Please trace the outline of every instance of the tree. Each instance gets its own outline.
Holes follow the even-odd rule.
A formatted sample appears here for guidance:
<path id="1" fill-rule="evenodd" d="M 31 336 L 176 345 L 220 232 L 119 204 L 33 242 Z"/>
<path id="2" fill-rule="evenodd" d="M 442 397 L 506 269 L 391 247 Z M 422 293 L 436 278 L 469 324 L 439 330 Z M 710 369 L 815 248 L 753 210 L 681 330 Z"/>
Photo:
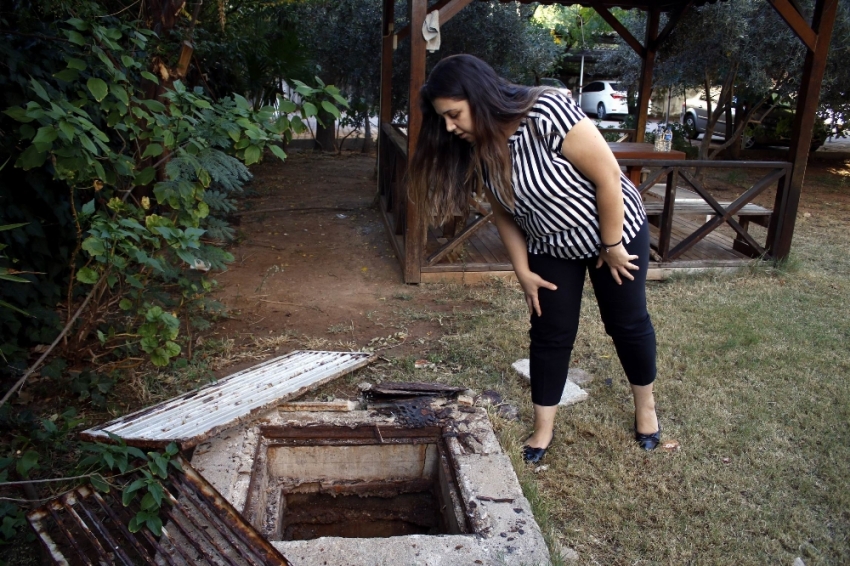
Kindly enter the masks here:
<path id="1" fill-rule="evenodd" d="M 703 90 L 709 103 L 709 116 L 705 134 L 699 148 L 699 159 L 712 159 L 729 148 L 735 155 L 740 148 L 740 141 L 753 116 L 768 110 L 775 100 L 793 100 L 797 90 L 805 50 L 801 43 L 769 3 L 759 0 L 730 0 L 693 8 L 678 24 L 659 52 L 654 75 L 654 85 L 670 88 L 694 88 Z M 833 38 L 822 104 L 838 109 L 847 102 L 844 93 L 850 92 L 850 74 L 840 61 L 841 53 L 848 49 L 848 7 L 850 0 L 839 0 L 841 4 Z M 621 72 L 625 81 L 635 81 L 641 61 L 630 47 L 621 42 L 619 49 L 610 53 L 606 62 Z M 637 37 L 642 37 L 646 17 L 641 14 L 628 14 L 623 23 Z M 712 136 L 720 117 L 726 114 L 726 141 L 718 148 L 710 150 Z M 810 18 L 813 2 L 802 3 Z"/>

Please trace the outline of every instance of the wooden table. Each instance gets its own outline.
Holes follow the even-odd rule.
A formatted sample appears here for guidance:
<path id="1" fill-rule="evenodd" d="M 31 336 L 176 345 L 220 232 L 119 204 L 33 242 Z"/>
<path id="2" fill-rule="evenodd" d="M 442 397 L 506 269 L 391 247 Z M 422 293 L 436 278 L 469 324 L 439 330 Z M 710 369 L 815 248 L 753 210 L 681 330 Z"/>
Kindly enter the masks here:
<path id="1" fill-rule="evenodd" d="M 672 150 L 669 152 L 658 152 L 654 151 L 654 145 L 650 143 L 620 142 L 607 142 L 616 159 L 629 159 L 682 160 L 686 159 L 686 155 L 683 151 Z M 628 177 L 636 186 L 640 185 L 640 176 L 642 167 L 638 165 L 636 166 L 627 166 L 626 173 Z"/>

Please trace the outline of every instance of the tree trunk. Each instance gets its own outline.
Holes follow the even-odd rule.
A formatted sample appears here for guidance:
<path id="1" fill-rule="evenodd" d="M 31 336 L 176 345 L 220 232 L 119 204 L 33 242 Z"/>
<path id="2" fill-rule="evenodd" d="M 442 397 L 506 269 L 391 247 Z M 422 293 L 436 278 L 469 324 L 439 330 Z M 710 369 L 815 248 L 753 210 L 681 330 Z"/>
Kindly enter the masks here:
<path id="1" fill-rule="evenodd" d="M 361 151 L 363 153 L 370 153 L 374 145 L 372 138 L 372 132 L 370 118 L 367 113 L 366 119 L 364 127 L 364 138 L 363 145 Z"/>
<path id="2" fill-rule="evenodd" d="M 321 109 L 318 116 L 321 123 L 317 122 L 314 149 L 319 151 L 332 152 L 336 150 L 335 140 L 336 136 L 335 121 L 333 116 Z M 322 122 L 326 126 L 321 126 Z"/>

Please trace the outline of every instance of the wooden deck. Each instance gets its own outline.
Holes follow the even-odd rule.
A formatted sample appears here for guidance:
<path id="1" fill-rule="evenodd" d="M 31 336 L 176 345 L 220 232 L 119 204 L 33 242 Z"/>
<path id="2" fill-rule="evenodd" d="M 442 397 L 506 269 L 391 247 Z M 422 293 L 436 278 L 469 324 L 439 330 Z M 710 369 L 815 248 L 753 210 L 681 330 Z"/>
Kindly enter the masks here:
<path id="1" fill-rule="evenodd" d="M 474 283 L 489 277 L 513 277 L 513 270 L 506 250 L 502 244 L 495 225 L 489 223 L 474 234 L 455 251 L 435 265 L 422 268 L 422 282 L 453 282 Z M 663 280 L 675 273 L 693 273 L 705 271 L 723 271 L 738 268 L 752 262 L 751 258 L 732 249 L 733 231 L 720 229 L 710 234 L 674 262 L 663 263 L 657 260 L 655 251 L 649 265 L 648 280 Z M 677 242 L 697 229 L 704 217 L 677 217 L 673 221 L 672 242 Z M 432 229 L 428 233 L 426 255 L 435 252 L 444 242 L 439 231 Z M 652 246 L 656 246 L 658 241 L 658 228 L 650 225 Z"/>

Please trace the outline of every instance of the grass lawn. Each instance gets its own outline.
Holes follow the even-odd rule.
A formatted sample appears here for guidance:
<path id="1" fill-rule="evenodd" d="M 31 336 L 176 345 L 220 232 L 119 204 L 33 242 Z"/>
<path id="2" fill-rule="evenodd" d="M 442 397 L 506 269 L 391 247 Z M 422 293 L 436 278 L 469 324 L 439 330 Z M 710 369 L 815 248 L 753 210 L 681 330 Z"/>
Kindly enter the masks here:
<path id="1" fill-rule="evenodd" d="M 449 330 L 430 355 L 439 367 L 460 369 L 439 379 L 480 389 L 495 388 L 522 409 L 519 424 L 491 416 L 554 548 L 557 542 L 578 551 L 580 564 L 790 564 L 798 555 L 807 564 L 850 564 L 850 431 L 850 320 L 847 310 L 850 293 L 850 240 L 847 223 L 819 215 L 800 219 L 791 261 L 781 269 L 758 267 L 720 276 L 684 277 L 648 285 L 650 309 L 658 335 L 657 403 L 665 439 L 678 439 L 682 449 L 676 453 L 645 453 L 636 448 L 631 436 L 633 413 L 629 389 L 610 340 L 605 336 L 588 283 L 573 363 L 597 378 L 586 387 L 590 400 L 558 412 L 556 441 L 545 460 L 548 469 L 535 473 L 520 461 L 520 444 L 530 431 L 532 409 L 528 387 L 514 376 L 509 364 L 527 354 L 527 315 L 519 286 L 496 282 L 484 287 L 429 286 L 424 290 L 440 300 L 464 306 L 451 317 L 440 315 Z M 411 379 L 410 361 L 398 365 L 393 378 Z M 428 312 L 407 312 L 405 316 L 428 317 Z"/>

